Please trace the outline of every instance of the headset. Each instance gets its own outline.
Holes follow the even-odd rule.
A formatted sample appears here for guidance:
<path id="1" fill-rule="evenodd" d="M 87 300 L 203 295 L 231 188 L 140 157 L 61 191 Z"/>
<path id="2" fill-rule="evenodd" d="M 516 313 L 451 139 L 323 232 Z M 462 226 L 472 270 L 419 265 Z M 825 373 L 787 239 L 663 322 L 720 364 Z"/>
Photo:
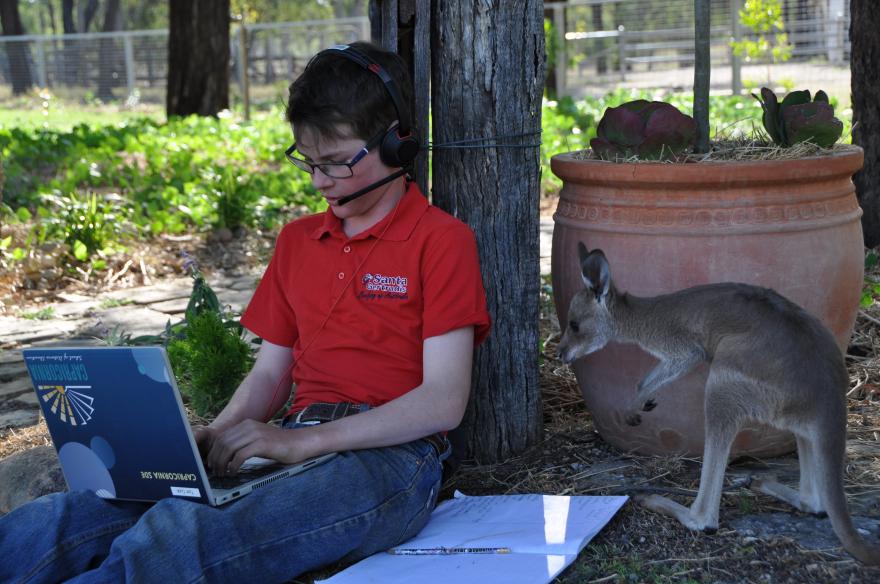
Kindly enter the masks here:
<path id="1" fill-rule="evenodd" d="M 379 155 L 383 163 L 390 167 L 399 168 L 405 168 L 410 166 L 418 154 L 421 148 L 418 137 L 411 126 L 409 118 L 406 114 L 407 109 L 403 107 L 401 94 L 389 73 L 370 57 L 348 45 L 334 45 L 320 52 L 316 57 L 327 54 L 333 54 L 340 55 L 378 77 L 382 82 L 390 98 L 397 115 L 398 123 L 387 131 L 379 143 Z"/>

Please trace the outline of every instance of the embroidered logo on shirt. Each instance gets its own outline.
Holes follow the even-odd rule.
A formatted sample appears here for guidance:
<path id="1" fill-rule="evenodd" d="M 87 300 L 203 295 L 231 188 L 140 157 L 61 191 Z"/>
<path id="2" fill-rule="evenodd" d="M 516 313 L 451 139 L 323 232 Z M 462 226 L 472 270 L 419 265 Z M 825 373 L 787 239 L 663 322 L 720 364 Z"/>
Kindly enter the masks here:
<path id="1" fill-rule="evenodd" d="M 387 298 L 404 299 L 408 297 L 408 278 L 403 276 L 389 276 L 377 273 L 365 273 L 362 278 L 363 290 L 358 294 L 358 298 L 367 299 Z"/>

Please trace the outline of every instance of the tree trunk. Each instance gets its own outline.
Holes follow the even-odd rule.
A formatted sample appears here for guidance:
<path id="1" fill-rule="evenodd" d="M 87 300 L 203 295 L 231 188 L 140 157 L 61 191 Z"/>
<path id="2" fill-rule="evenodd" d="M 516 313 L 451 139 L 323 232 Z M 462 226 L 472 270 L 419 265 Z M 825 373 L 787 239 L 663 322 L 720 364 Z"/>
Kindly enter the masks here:
<path id="1" fill-rule="evenodd" d="M 494 142 L 528 147 L 475 147 L 471 149 L 436 149 L 433 155 L 433 203 L 468 223 L 476 234 L 489 310 L 494 320 L 493 332 L 475 355 L 472 398 L 458 435 L 465 446 L 462 458 L 473 458 L 483 463 L 500 461 L 540 441 L 543 425 L 540 389 L 538 382 L 538 310 L 539 288 L 538 211 L 540 166 L 538 142 L 541 125 L 541 105 L 545 67 L 542 3 L 536 0 L 513 1 L 432 3 L 432 47 L 433 127 L 435 144 L 470 138 L 487 138 Z"/>
<path id="2" fill-rule="evenodd" d="M 18 95 L 26 92 L 33 86 L 33 82 L 30 65 L 30 55 L 27 42 L 21 41 L 6 41 L 5 45 L 11 80 L 13 94 Z M 13 36 L 26 34 L 21 21 L 18 8 L 18 0 L 0 0 L 0 23 L 2 27 L 4 36 Z"/>
<path id="3" fill-rule="evenodd" d="M 80 24 L 79 32 L 83 33 L 87 32 L 98 10 L 98 0 L 89 0 L 83 4 L 81 3 L 79 7 L 79 16 L 78 20 Z"/>
<path id="4" fill-rule="evenodd" d="M 70 85 L 75 85 L 77 77 L 78 60 L 76 57 L 77 41 L 64 39 L 63 44 L 63 50 L 61 55 L 62 65 L 62 77 L 65 84 Z M 62 0 L 62 21 L 64 34 L 73 34 L 77 32 L 74 17 L 74 0 Z"/>
<path id="5" fill-rule="evenodd" d="M 602 74 L 606 73 L 608 69 L 607 64 L 607 58 L 604 52 L 606 44 L 603 39 L 595 39 L 595 49 L 598 55 L 596 65 L 598 74 Z M 604 30 L 603 23 L 603 5 L 599 4 L 591 5 L 592 27 L 594 31 L 600 31 Z"/>
<path id="6" fill-rule="evenodd" d="M 544 0 L 543 5 L 543 18 L 545 22 L 548 21 L 553 25 L 550 36 L 545 35 L 545 50 L 547 54 L 548 61 L 546 67 L 545 87 L 548 98 L 553 99 L 557 99 L 556 91 L 557 85 L 557 78 L 554 60 L 561 58 L 561 47 L 558 46 L 557 37 L 559 33 L 555 28 L 556 23 L 554 16 L 556 10 L 550 7 L 550 5 L 562 2 L 564 0 Z"/>
<path id="7" fill-rule="evenodd" d="M 122 40 L 118 38 L 102 38 L 99 42 L 99 77 L 97 97 L 105 103 L 114 99 L 113 87 L 117 85 L 122 76 L 117 73 L 118 77 L 114 78 L 122 48 Z M 107 0 L 102 28 L 102 32 L 108 32 L 120 30 L 120 0 Z"/>
<path id="8" fill-rule="evenodd" d="M 697 130 L 694 151 L 698 153 L 709 152 L 709 101 L 711 61 L 710 56 L 710 0 L 694 0 L 695 12 L 695 55 L 694 78 L 694 97 L 693 116 L 695 120 Z"/>
<path id="9" fill-rule="evenodd" d="M 857 196 L 863 210 L 862 223 L 866 246 L 872 248 L 880 244 L 880 84 L 876 79 L 876 65 L 880 60 L 880 35 L 876 34 L 880 26 L 880 5 L 874 0 L 851 0 L 850 38 L 851 42 L 851 83 L 853 118 L 853 142 L 864 149 L 864 168 L 854 175 Z"/>
<path id="10" fill-rule="evenodd" d="M 229 29 L 230 0 L 169 0 L 169 23 L 168 76 L 166 106 L 168 116 L 183 116 L 192 114 L 216 116 L 218 112 L 229 107 L 229 64 L 230 52 Z"/>

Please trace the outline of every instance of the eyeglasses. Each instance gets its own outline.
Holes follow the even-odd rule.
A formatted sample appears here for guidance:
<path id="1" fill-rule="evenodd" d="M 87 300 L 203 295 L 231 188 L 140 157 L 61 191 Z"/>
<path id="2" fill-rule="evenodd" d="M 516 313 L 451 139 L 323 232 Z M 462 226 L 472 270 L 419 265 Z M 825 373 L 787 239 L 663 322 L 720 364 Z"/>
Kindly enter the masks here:
<path id="1" fill-rule="evenodd" d="M 368 154 L 370 150 L 376 146 L 384 135 L 384 131 L 368 141 L 364 146 L 349 162 L 343 163 L 330 162 L 326 163 L 313 163 L 301 158 L 294 156 L 297 146 L 295 141 L 285 152 L 286 158 L 293 164 L 300 169 L 310 174 L 314 174 L 316 168 L 320 170 L 326 177 L 341 179 L 353 177 L 353 167 Z"/>

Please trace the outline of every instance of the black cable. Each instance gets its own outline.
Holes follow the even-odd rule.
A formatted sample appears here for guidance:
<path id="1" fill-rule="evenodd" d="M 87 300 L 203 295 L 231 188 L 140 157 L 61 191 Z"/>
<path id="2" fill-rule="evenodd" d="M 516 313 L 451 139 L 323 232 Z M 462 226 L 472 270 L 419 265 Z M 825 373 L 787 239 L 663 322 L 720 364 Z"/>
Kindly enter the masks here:
<path id="1" fill-rule="evenodd" d="M 537 131 L 520 133 L 489 137 L 470 138 L 450 141 L 438 144 L 429 143 L 425 148 L 429 150 L 444 149 L 478 149 L 501 148 L 531 148 L 541 146 L 541 142 L 524 144 L 517 144 L 494 142 L 496 140 L 519 138 L 538 135 L 542 134 L 542 129 Z M 488 142 L 484 144 L 480 143 Z"/>

